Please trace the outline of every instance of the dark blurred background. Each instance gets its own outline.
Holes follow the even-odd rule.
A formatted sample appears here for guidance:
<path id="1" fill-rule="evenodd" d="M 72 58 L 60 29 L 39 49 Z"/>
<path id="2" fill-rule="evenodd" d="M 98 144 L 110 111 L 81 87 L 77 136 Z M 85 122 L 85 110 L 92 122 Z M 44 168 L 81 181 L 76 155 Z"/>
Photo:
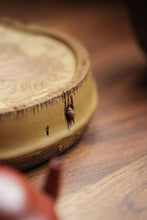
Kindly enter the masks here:
<path id="1" fill-rule="evenodd" d="M 99 35 L 105 35 L 104 38 L 108 37 L 107 33 L 109 33 L 109 37 L 115 39 L 115 34 L 117 32 L 117 39 L 120 34 L 124 36 L 126 31 L 128 31 L 128 25 L 132 24 L 136 37 L 142 48 L 147 52 L 147 45 L 146 41 L 147 37 L 147 5 L 146 0 L 115 0 L 117 1 L 111 0 L 71 0 L 56 0 L 52 1 L 42 0 L 12 0 L 14 1 L 6 0 L 0 0 L 0 16 L 6 16 L 15 18 L 20 19 L 23 21 L 32 21 L 46 24 L 62 30 L 68 31 L 72 34 L 79 35 L 82 41 L 86 39 L 85 35 L 83 40 L 84 33 L 86 35 L 87 31 L 95 31 L 95 37 L 99 31 Z M 112 34 L 114 26 L 116 32 Z M 126 26 L 124 31 L 124 25 Z M 101 36 L 98 36 L 100 40 Z M 104 40 L 102 44 L 105 44 Z"/>
<path id="2" fill-rule="evenodd" d="M 0 0 L 0 16 L 7 16 L 23 20 L 24 21 L 32 21 L 46 24 L 62 30 L 67 30 L 71 33 L 77 35 L 77 31 L 81 37 L 87 31 L 90 25 L 90 31 L 97 31 L 101 34 L 105 34 L 104 31 L 109 32 L 112 27 L 112 32 L 115 25 L 116 31 L 120 32 L 117 34 L 122 34 L 124 30 L 123 27 L 125 19 L 132 24 L 136 37 L 140 44 L 143 49 L 147 52 L 147 45 L 146 41 L 147 37 L 147 5 L 146 0 L 124 0 L 126 1 L 118 0 L 117 1 L 111 0 L 69 0 L 56 0 L 52 1 L 42 0 L 12 0 L 14 1 L 6 0 Z M 129 14 L 129 18 L 127 19 L 128 14 Z M 126 23 L 127 27 L 129 25 Z"/>

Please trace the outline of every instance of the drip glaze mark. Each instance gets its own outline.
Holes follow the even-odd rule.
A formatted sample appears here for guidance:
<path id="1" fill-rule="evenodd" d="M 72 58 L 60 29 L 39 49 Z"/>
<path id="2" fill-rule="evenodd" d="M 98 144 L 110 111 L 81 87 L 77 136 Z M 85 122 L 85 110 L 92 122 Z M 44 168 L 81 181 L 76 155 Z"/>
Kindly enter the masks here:
<path id="1" fill-rule="evenodd" d="M 17 116 L 17 120 L 19 118 L 20 112 L 21 111 L 18 111 L 16 112 Z"/>
<path id="2" fill-rule="evenodd" d="M 69 105 L 66 109 L 65 116 L 66 114 L 66 118 L 69 122 L 70 121 L 74 120 L 74 111 L 72 107 L 70 106 Z"/>
<path id="3" fill-rule="evenodd" d="M 64 113 L 68 128 L 69 129 L 72 123 L 74 123 L 75 112 L 74 111 L 73 97 L 69 94 L 67 95 L 67 99 L 65 95 L 64 100 L 65 109 L 64 107 Z"/>
<path id="4" fill-rule="evenodd" d="M 33 114 L 35 114 L 35 106 L 33 106 Z"/>
<path id="5" fill-rule="evenodd" d="M 36 105 L 37 113 L 39 112 L 39 105 L 38 104 Z"/>
<path id="6" fill-rule="evenodd" d="M 49 136 L 49 126 L 47 124 L 46 131 L 46 135 Z"/>

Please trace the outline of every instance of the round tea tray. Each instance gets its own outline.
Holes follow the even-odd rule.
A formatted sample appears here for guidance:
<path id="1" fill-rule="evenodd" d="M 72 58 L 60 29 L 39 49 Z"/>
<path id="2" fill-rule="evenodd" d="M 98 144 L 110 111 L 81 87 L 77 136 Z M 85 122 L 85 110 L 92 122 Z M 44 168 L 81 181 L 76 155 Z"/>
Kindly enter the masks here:
<path id="1" fill-rule="evenodd" d="M 0 162 L 12 165 L 20 169 L 25 169 L 47 160 L 51 157 L 61 153 L 78 140 L 90 119 L 96 107 L 97 101 L 97 93 L 94 81 L 92 77 L 88 56 L 84 48 L 73 38 L 54 30 L 32 24 L 23 24 L 18 22 L 4 19 L 0 23 Z"/>

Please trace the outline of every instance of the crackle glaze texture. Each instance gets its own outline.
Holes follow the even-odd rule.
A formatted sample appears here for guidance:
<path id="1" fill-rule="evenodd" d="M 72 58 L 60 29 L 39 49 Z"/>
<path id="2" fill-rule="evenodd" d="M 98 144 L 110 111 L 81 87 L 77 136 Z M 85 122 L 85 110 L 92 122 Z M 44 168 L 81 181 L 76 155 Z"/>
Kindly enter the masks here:
<path id="1" fill-rule="evenodd" d="M 57 90 L 57 88 L 64 87 L 64 85 L 72 79 L 75 72 L 75 58 L 73 53 L 70 48 L 58 40 L 53 38 L 40 35 L 36 36 L 32 33 L 27 33 L 27 32 L 14 29 L 11 27 L 6 27 L 1 25 L 0 28 L 0 95 L 0 113 L 6 108 L 8 112 L 12 107 L 22 106 L 27 105 L 28 97 L 30 101 L 34 101 L 51 93 Z"/>

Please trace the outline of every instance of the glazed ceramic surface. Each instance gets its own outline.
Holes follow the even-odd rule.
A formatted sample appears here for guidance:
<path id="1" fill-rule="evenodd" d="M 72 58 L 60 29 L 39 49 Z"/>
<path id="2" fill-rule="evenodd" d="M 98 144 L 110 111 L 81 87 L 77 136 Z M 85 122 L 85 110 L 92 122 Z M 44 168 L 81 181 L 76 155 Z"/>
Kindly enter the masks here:
<path id="1" fill-rule="evenodd" d="M 92 78 L 89 60 L 87 53 L 81 44 L 71 37 L 57 31 L 42 27 L 30 24 L 23 24 L 9 20 L 1 21 L 0 28 L 0 161 L 4 163 L 11 164 L 21 169 L 36 165 L 64 151 L 78 139 L 84 130 L 92 115 L 96 107 L 97 101 L 97 93 L 94 80 Z"/>

